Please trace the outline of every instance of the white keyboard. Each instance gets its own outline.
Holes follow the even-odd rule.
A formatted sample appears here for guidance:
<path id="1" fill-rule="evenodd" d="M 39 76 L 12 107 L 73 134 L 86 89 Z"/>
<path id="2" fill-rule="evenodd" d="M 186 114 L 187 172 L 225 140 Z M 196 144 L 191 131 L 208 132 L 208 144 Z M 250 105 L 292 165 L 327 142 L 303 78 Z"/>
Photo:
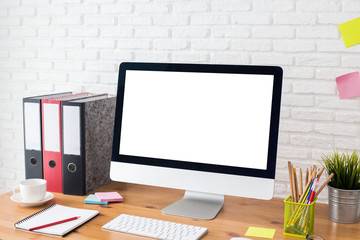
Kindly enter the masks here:
<path id="1" fill-rule="evenodd" d="M 119 215 L 119 216 L 102 226 L 103 229 L 116 231 L 148 237 L 158 239 L 195 240 L 199 239 L 204 236 L 207 232 L 207 228 L 189 225 L 166 221 L 136 216 L 124 214 Z"/>

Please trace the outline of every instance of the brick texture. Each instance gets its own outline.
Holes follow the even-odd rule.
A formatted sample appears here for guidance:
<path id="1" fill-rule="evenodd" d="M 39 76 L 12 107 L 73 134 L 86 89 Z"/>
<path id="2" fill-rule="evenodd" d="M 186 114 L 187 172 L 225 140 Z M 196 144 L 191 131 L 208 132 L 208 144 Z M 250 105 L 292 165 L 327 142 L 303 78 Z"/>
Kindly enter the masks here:
<path id="1" fill-rule="evenodd" d="M 284 70 L 284 77 L 275 191 L 275 196 L 283 198 L 289 193 L 286 163 L 289 159 L 302 169 L 318 163 L 323 153 L 330 153 L 334 147 L 342 150 L 360 148 L 360 98 L 339 100 L 335 79 L 339 75 L 360 70 L 360 44 L 346 49 L 337 25 L 359 16 L 360 4 L 358 0 L 209 0 L 187 1 L 163 0 L 130 1 L 114 0 L 0 0 L 0 193 L 10 190 L 13 185 L 24 179 L 23 150 L 22 108 L 21 99 L 28 96 L 63 91 L 85 91 L 116 94 L 117 74 L 119 62 L 126 61 L 174 62 L 267 65 L 280 65 Z M 320 196 L 320 201 L 326 202 L 327 196 L 325 191 Z"/>

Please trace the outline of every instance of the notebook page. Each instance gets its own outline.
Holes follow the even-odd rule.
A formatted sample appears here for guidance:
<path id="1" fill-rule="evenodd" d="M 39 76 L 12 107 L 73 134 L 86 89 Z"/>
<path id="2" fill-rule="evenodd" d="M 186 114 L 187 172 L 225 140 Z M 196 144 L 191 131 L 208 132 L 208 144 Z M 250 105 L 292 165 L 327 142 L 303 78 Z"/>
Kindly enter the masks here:
<path id="1" fill-rule="evenodd" d="M 61 236 L 67 233 L 81 225 L 95 216 L 100 213 L 99 211 L 93 210 L 68 207 L 60 205 L 55 204 L 45 209 L 37 214 L 35 214 L 15 224 L 15 227 L 22 230 L 28 230 L 31 228 L 54 222 L 73 217 L 77 216 L 81 217 L 78 219 L 48 227 L 36 230 L 32 232 L 46 234 L 57 235 Z"/>

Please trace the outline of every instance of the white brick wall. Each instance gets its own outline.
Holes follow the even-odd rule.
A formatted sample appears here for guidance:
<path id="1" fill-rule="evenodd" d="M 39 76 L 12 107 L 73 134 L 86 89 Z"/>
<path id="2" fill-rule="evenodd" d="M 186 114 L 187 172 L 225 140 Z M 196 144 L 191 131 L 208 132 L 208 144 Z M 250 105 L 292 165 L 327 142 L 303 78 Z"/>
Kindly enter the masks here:
<path id="1" fill-rule="evenodd" d="M 287 161 L 291 160 L 298 167 L 306 168 L 319 161 L 322 153 L 330 153 L 334 147 L 351 150 L 360 147 L 360 97 L 340 101 L 334 77 L 350 72 L 360 70 L 360 45 L 346 49 L 336 25 L 360 16 L 360 4 L 358 0 L 202 0 L 195 1 L 181 0 L 40 0 L 0 0 L 0 192 L 8 191 L 24 177 L 22 114 L 22 97 L 62 91 L 83 91 L 116 93 L 118 63 L 125 61 L 137 61 L 280 65 L 284 70 L 284 80 L 275 196 L 284 198 L 288 193 Z M 320 200 L 325 202 L 327 198 L 325 191 Z"/>

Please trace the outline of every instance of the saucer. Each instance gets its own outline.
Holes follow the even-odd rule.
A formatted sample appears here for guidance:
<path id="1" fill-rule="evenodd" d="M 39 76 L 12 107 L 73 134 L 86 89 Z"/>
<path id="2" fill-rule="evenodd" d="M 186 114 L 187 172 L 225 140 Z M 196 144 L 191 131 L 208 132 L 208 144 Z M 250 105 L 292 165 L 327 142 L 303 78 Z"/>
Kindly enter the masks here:
<path id="1" fill-rule="evenodd" d="M 54 198 L 54 194 L 50 192 L 46 192 L 45 196 L 42 200 L 34 202 L 27 202 L 23 201 L 23 200 L 20 193 L 13 194 L 11 197 L 11 200 L 18 203 L 23 206 L 27 207 L 31 207 L 40 206 L 44 204 L 50 200 Z"/>

